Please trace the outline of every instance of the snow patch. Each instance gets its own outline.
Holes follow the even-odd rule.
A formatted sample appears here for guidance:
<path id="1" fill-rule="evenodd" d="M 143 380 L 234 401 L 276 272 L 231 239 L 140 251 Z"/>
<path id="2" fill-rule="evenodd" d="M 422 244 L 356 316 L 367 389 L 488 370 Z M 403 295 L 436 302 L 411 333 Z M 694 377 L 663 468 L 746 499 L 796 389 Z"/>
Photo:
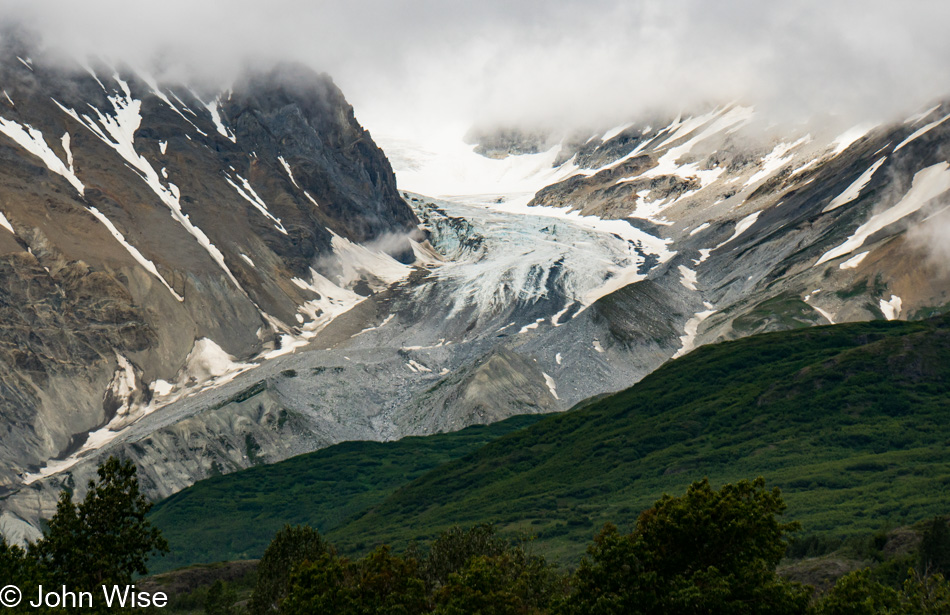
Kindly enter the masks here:
<path id="1" fill-rule="evenodd" d="M 243 253 L 240 253 L 240 257 L 251 266 L 256 268 L 256 266 L 250 257 L 249 257 Z"/>
<path id="2" fill-rule="evenodd" d="M 842 270 L 854 269 L 858 267 L 862 261 L 866 258 L 870 251 L 865 251 L 853 257 L 842 263 L 839 267 Z"/>
<path id="3" fill-rule="evenodd" d="M 878 160 L 870 167 L 842 193 L 832 201 L 823 211 L 825 213 L 851 202 L 858 198 L 861 192 L 868 184 L 875 173 L 885 161 L 887 157 L 885 156 Z"/>
<path id="4" fill-rule="evenodd" d="M 922 136 L 934 128 L 940 125 L 950 118 L 950 114 L 940 119 L 928 124 L 919 129 L 906 138 L 893 150 L 895 153 L 913 141 Z"/>
<path id="5" fill-rule="evenodd" d="M 519 334 L 525 333 L 530 330 L 537 329 L 540 323 L 546 319 L 544 318 L 539 318 L 534 322 L 524 326 L 519 330 Z"/>
<path id="6" fill-rule="evenodd" d="M 125 357 L 116 352 L 117 369 L 110 384 L 107 389 L 114 399 L 122 401 L 116 412 L 117 416 L 127 416 L 131 410 L 131 397 L 136 389 L 136 382 L 135 373 L 132 365 Z"/>
<path id="7" fill-rule="evenodd" d="M 843 152 L 860 139 L 866 135 L 879 125 L 875 123 L 865 123 L 852 127 L 837 137 L 832 142 L 834 149 L 831 155 L 836 156 Z"/>
<path id="8" fill-rule="evenodd" d="M 236 138 L 230 130 L 226 128 L 222 122 L 220 114 L 218 110 L 219 103 L 219 99 L 218 98 L 204 105 L 209 112 L 212 120 L 219 134 L 230 140 L 232 143 L 236 143 Z"/>
<path id="9" fill-rule="evenodd" d="M 811 140 L 810 134 L 792 143 L 787 143 L 783 142 L 776 145 L 774 149 L 761 161 L 762 168 L 754 174 L 745 182 L 744 186 L 751 186 L 769 177 L 786 166 L 793 159 L 794 155 L 788 153 Z"/>
<path id="10" fill-rule="evenodd" d="M 559 400 L 559 398 L 556 389 L 556 382 L 551 376 L 546 373 L 542 372 L 546 384 L 551 394 L 555 400 Z"/>
<path id="11" fill-rule="evenodd" d="M 915 175 L 910 189 L 899 202 L 883 212 L 877 214 L 858 228 L 848 240 L 826 253 L 817 261 L 816 266 L 849 253 L 862 246 L 868 237 L 906 216 L 916 212 L 928 202 L 950 189 L 950 164 L 942 162 L 918 171 Z"/>
<path id="12" fill-rule="evenodd" d="M 704 222 L 689 233 L 689 236 L 693 236 L 703 231 L 711 226 L 709 222 Z"/>
<path id="13" fill-rule="evenodd" d="M 693 291 L 697 291 L 696 283 L 697 281 L 697 273 L 687 267 L 680 265 L 678 268 L 681 277 L 680 282 L 686 289 Z"/>
<path id="14" fill-rule="evenodd" d="M 294 177 L 290 166 L 282 156 L 279 156 L 278 159 L 281 164 L 282 165 L 291 181 L 296 188 L 300 189 L 300 187 L 297 183 Z"/>
<path id="15" fill-rule="evenodd" d="M 681 343 L 681 347 L 673 356 L 674 359 L 682 356 L 688 353 L 694 349 L 699 327 L 702 322 L 717 311 L 713 307 L 710 303 L 704 301 L 704 306 L 708 309 L 696 313 L 694 317 L 688 320 L 684 328 L 684 335 L 680 337 Z"/>
<path id="16" fill-rule="evenodd" d="M 150 389 L 155 396 L 166 396 L 174 390 L 174 385 L 162 379 L 157 379 L 150 384 Z"/>
<path id="17" fill-rule="evenodd" d="M 817 306 L 811 305 L 811 307 L 815 310 L 827 320 L 828 320 L 829 324 L 835 324 L 835 321 L 832 315 L 828 312 Z"/>
<path id="18" fill-rule="evenodd" d="M 119 84 L 123 93 L 108 97 L 115 115 L 107 115 L 95 107 L 89 106 L 98 118 L 94 119 L 88 115 L 81 115 L 73 109 L 67 108 L 54 99 L 53 102 L 64 112 L 84 126 L 121 156 L 137 172 L 141 178 L 170 210 L 172 217 L 192 235 L 226 274 L 234 285 L 246 295 L 243 289 L 225 263 L 223 255 L 203 231 L 191 222 L 189 218 L 181 209 L 177 187 L 170 183 L 167 188 L 162 184 L 156 171 L 146 159 L 135 151 L 134 142 L 134 135 L 141 123 L 141 101 L 133 98 L 127 83 L 114 73 L 113 77 Z"/>
<path id="19" fill-rule="evenodd" d="M 226 376 L 229 381 L 236 375 L 252 367 L 253 364 L 237 363 L 234 357 L 226 352 L 215 342 L 208 338 L 201 338 L 195 341 L 193 349 L 186 358 L 184 366 L 179 376 L 178 381 L 180 387 L 190 387 L 206 384 L 214 379 L 219 385 Z"/>
<path id="20" fill-rule="evenodd" d="M 563 315 L 574 305 L 574 302 L 568 302 L 563 308 L 551 317 L 551 324 L 555 327 L 561 326 L 560 320 Z"/>
<path id="21" fill-rule="evenodd" d="M 7 229 L 10 233 L 15 235 L 15 232 L 11 224 L 2 212 L 0 212 L 0 227 Z"/>
<path id="22" fill-rule="evenodd" d="M 274 222 L 275 228 L 285 235 L 288 234 L 286 230 L 279 219 L 271 214 L 266 204 L 251 186 L 247 179 L 236 173 L 235 174 L 237 178 L 242 184 L 241 188 L 225 173 L 225 179 L 239 194 L 264 216 Z"/>
<path id="23" fill-rule="evenodd" d="M 902 306 L 902 299 L 896 295 L 891 295 L 890 300 L 886 301 L 883 299 L 880 300 L 879 306 L 886 319 L 890 321 L 898 319 L 900 315 Z"/>
<path id="24" fill-rule="evenodd" d="M 433 371 L 429 368 L 414 360 L 410 360 L 407 364 L 413 371 L 420 373 L 426 373 Z"/>
<path id="25" fill-rule="evenodd" d="M 68 133 L 63 137 L 64 146 L 67 150 L 67 158 L 69 162 L 69 166 L 62 162 L 46 142 L 41 131 L 34 128 L 28 124 L 22 125 L 14 121 L 4 118 L 0 118 L 0 131 L 30 153 L 42 160 L 49 170 L 65 178 L 77 191 L 80 195 L 84 195 L 84 186 L 75 174 L 72 165 L 72 156 L 68 149 Z"/>
<path id="26" fill-rule="evenodd" d="M 601 142 L 606 142 L 618 135 L 632 126 L 633 126 L 633 123 L 627 123 L 617 126 L 606 131 L 600 138 Z"/>
<path id="27" fill-rule="evenodd" d="M 717 250 L 739 237 L 755 224 L 761 212 L 756 212 L 749 215 L 740 220 L 736 225 L 733 235 L 712 249 Z"/>
<path id="28" fill-rule="evenodd" d="M 412 266 L 401 263 L 388 254 L 365 245 L 354 243 L 343 237 L 333 233 L 331 243 L 334 254 L 338 257 L 339 264 L 343 271 L 339 278 L 341 285 L 346 286 L 360 279 L 364 279 L 368 276 L 382 281 L 387 285 L 403 280 L 412 272 Z"/>
<path id="29" fill-rule="evenodd" d="M 593 340 L 592 345 L 595 350 L 599 353 L 604 353 L 605 351 L 601 344 L 598 340 Z"/>

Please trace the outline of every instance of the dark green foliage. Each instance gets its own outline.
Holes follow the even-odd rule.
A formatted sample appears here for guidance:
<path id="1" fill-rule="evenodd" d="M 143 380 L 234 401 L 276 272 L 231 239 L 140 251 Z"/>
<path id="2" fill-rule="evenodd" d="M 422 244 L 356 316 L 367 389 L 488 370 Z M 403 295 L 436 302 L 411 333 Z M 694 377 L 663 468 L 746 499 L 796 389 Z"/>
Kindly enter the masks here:
<path id="1" fill-rule="evenodd" d="M 786 549 L 785 534 L 797 528 L 796 524 L 779 522 L 777 518 L 786 508 L 778 491 L 765 489 L 764 479 L 744 481 L 714 491 L 706 480 L 692 484 L 683 497 L 665 496 L 650 509 L 642 513 L 632 534 L 622 535 L 610 524 L 597 536 L 576 574 L 573 592 L 563 609 L 564 614 L 706 613 L 804 613 L 811 591 L 778 578 L 774 570 Z"/>
<path id="2" fill-rule="evenodd" d="M 397 556 L 386 546 L 380 547 L 361 559 L 353 560 L 338 556 L 331 548 L 312 559 L 293 565 L 286 597 L 276 600 L 276 608 L 270 611 L 286 615 L 301 615 L 315 613 L 332 613 L 336 615 L 406 615 L 433 613 L 460 615 L 469 613 L 508 614 L 546 613 L 558 598 L 563 597 L 566 586 L 564 577 L 541 558 L 529 555 L 522 544 L 513 544 L 500 540 L 489 526 L 477 526 L 466 531 L 456 527 L 442 534 L 421 557 L 416 549 Z M 280 550 L 286 549 L 292 536 L 280 536 Z M 256 590 L 251 605 L 265 601 Z"/>
<path id="3" fill-rule="evenodd" d="M 237 595 L 234 589 L 229 586 L 219 579 L 212 584 L 208 591 L 207 597 L 205 601 L 205 611 L 206 615 L 237 615 L 239 611 L 235 606 L 237 599 Z"/>
<path id="4" fill-rule="evenodd" d="M 247 558 L 261 553 L 278 520 L 313 523 L 346 554 L 359 554 L 386 542 L 400 549 L 414 541 L 430 540 L 449 527 L 491 522 L 507 537 L 526 530 L 537 536 L 536 549 L 552 559 L 577 563 L 594 529 L 609 521 L 628 526 L 663 493 L 677 493 L 704 475 L 718 485 L 761 474 L 781 488 L 790 513 L 824 544 L 813 541 L 801 554 L 825 552 L 887 524 L 895 526 L 946 513 L 946 494 L 950 488 L 950 423 L 945 419 L 950 396 L 950 316 L 923 322 L 869 322 L 774 333 L 703 347 L 662 367 L 631 389 L 582 404 L 575 410 L 547 418 L 523 417 L 474 431 L 407 439 L 397 443 L 349 443 L 268 467 L 260 467 L 200 483 L 157 506 L 153 519 L 171 537 L 176 550 L 167 565 L 218 558 Z M 511 431 L 495 440 L 496 428 Z"/>
<path id="5" fill-rule="evenodd" d="M 256 586 L 250 604 L 251 615 L 261 615 L 277 612 L 279 607 L 289 592 L 291 575 L 297 567 L 303 564 L 320 560 L 326 556 L 333 555 L 331 547 L 323 540 L 318 531 L 306 526 L 294 526 L 286 525 L 276 535 L 265 552 L 258 565 Z"/>
<path id="6" fill-rule="evenodd" d="M 900 603 L 900 596 L 897 591 L 874 580 L 869 569 L 863 569 L 851 573 L 839 579 L 833 588 L 820 602 L 815 612 L 819 615 L 875 615 L 889 613 L 896 613 Z"/>
<path id="7" fill-rule="evenodd" d="M 940 574 L 920 575 L 911 571 L 904 583 L 896 589 L 875 579 L 872 569 L 861 569 L 839 579 L 835 585 L 815 606 L 814 611 L 815 615 L 888 615 L 895 614 L 932 615 L 950 615 L 950 583 Z"/>
<path id="8" fill-rule="evenodd" d="M 527 613 L 546 613 L 555 602 L 562 597 L 566 584 L 559 573 L 541 558 L 530 557 L 522 549 L 509 549 L 498 555 L 492 556 L 480 555 L 472 558 L 458 571 L 451 574 L 446 582 L 434 595 L 435 613 L 442 615 L 465 615 L 473 613 L 481 613 L 487 615 L 519 615 Z"/>
<path id="9" fill-rule="evenodd" d="M 282 615 L 309 615 L 315 613 L 332 613 L 342 615 L 410 615 L 428 612 L 425 584 L 417 575 L 417 563 L 413 560 L 394 556 L 387 547 L 381 547 L 366 557 L 356 562 L 330 555 L 300 568 L 293 576 L 291 592 L 280 611 Z"/>
<path id="10" fill-rule="evenodd" d="M 52 583 L 83 589 L 97 588 L 103 584 L 129 585 L 134 575 L 147 573 L 146 563 L 150 555 L 167 551 L 167 544 L 160 532 L 145 518 L 152 504 L 140 493 L 134 464 L 129 460 L 122 462 L 113 456 L 98 467 L 98 481 L 90 481 L 83 501 L 76 505 L 66 491 L 62 492 L 57 505 L 57 512 L 49 521 L 43 538 L 28 549 Z"/>
<path id="11" fill-rule="evenodd" d="M 946 576 L 950 575 L 950 528 L 948 528 L 948 519 L 936 516 L 927 526 L 922 535 L 920 549 L 920 567 L 923 572 L 932 574 L 937 573 Z"/>
<path id="12" fill-rule="evenodd" d="M 433 541 L 427 554 L 423 559 L 421 574 L 430 588 L 437 588 L 447 583 L 450 575 L 458 572 L 474 557 L 495 557 L 505 553 L 509 546 L 507 541 L 497 536 L 494 527 L 486 524 L 481 524 L 465 530 L 457 526 L 443 532 Z"/>
<path id="13" fill-rule="evenodd" d="M 488 426 L 476 426 L 455 433 L 406 438 L 396 442 L 347 442 L 276 464 L 207 479 L 159 503 L 151 513 L 150 520 L 161 529 L 171 545 L 170 554 L 151 565 L 158 572 L 190 564 L 260 557 L 275 533 L 285 524 L 307 524 L 326 533 L 380 501 L 404 484 L 443 463 L 460 457 L 503 435 L 537 422 L 541 416 L 517 417 Z M 248 442 L 249 455 L 256 443 Z"/>
<path id="14" fill-rule="evenodd" d="M 39 568 L 35 559 L 29 556 L 27 551 L 16 545 L 9 545 L 4 538 L 0 535 L 0 587 L 12 585 L 21 589 L 24 596 L 28 596 L 30 591 L 34 591 L 39 584 L 43 582 L 42 572 Z M 27 608 L 26 604 L 21 604 L 19 608 L 8 608 L 2 609 L 8 613 L 38 613 L 37 609 Z"/>
<path id="15" fill-rule="evenodd" d="M 903 585 L 901 595 L 901 612 L 925 615 L 950 615 L 950 581 L 940 574 L 926 576 L 912 575 Z"/>

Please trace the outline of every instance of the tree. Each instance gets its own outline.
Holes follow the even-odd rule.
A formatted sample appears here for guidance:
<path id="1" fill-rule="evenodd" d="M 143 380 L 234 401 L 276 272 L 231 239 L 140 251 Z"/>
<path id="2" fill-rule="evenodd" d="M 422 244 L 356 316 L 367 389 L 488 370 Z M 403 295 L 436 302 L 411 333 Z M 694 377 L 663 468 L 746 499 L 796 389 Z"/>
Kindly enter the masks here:
<path id="1" fill-rule="evenodd" d="M 865 568 L 850 573 L 840 578 L 818 604 L 815 612 L 819 615 L 883 615 L 899 612 L 900 596 L 897 591 L 882 584 L 873 578 L 870 569 Z"/>
<path id="2" fill-rule="evenodd" d="M 519 545 L 494 556 L 479 555 L 471 558 L 461 570 L 451 574 L 448 580 L 435 595 L 436 608 L 434 612 L 440 615 L 464 615 L 475 613 L 486 615 L 516 615 L 546 613 L 556 599 L 562 597 L 564 587 L 563 578 L 553 567 L 546 564 L 543 558 L 530 556 Z"/>
<path id="3" fill-rule="evenodd" d="M 209 588 L 204 607 L 206 615 L 234 615 L 238 612 L 234 605 L 237 601 L 237 595 L 234 589 L 225 584 L 222 580 L 218 579 Z"/>
<path id="4" fill-rule="evenodd" d="M 849 573 L 838 580 L 835 585 L 816 605 L 814 611 L 815 615 L 890 615 L 900 613 L 907 613 L 917 615 L 950 615 L 950 583 L 941 574 L 923 575 L 909 569 L 907 578 L 899 590 L 882 583 L 874 577 L 874 572 L 869 567 Z"/>
<path id="5" fill-rule="evenodd" d="M 457 525 L 441 533 L 433 542 L 421 563 L 421 572 L 430 590 L 439 587 L 447 582 L 451 574 L 461 571 L 468 561 L 477 556 L 493 557 L 503 554 L 509 547 L 507 541 L 496 536 L 494 527 L 489 524 L 478 524 L 466 530 Z"/>
<path id="6" fill-rule="evenodd" d="M 425 584 L 418 574 L 417 561 L 393 555 L 388 547 L 382 546 L 361 560 L 356 562 L 327 553 L 315 561 L 302 564 L 292 576 L 290 592 L 279 608 L 282 615 L 311 615 L 317 613 L 332 613 L 336 615 L 419 615 L 429 612 Z"/>
<path id="7" fill-rule="evenodd" d="M 923 615 L 950 615 L 950 582 L 940 573 L 923 576 L 911 572 L 908 579 L 903 584 L 901 595 L 901 612 L 908 613 L 915 613 Z"/>
<path id="8" fill-rule="evenodd" d="M 634 533 L 622 536 L 614 526 L 606 526 L 591 548 L 575 576 L 574 589 L 562 612 L 595 614 L 672 612 L 681 613 L 781 614 L 803 613 L 807 605 L 811 590 L 779 578 L 774 571 L 787 547 L 785 535 L 798 528 L 797 524 L 779 522 L 777 518 L 786 508 L 778 489 L 766 490 L 764 478 L 724 485 L 716 492 L 705 479 L 690 485 L 685 495 L 679 497 L 665 496 L 640 515 Z"/>
<path id="9" fill-rule="evenodd" d="M 91 589 L 103 584 L 127 585 L 131 583 L 133 575 L 147 573 L 146 563 L 150 556 L 167 552 L 168 546 L 161 534 L 145 517 L 152 505 L 139 489 L 135 464 L 111 457 L 97 468 L 98 480 L 89 482 L 87 492 L 82 502 L 75 505 L 68 491 L 61 492 L 56 512 L 49 522 L 43 537 L 28 550 L 52 582 L 78 589 Z"/>
<path id="10" fill-rule="evenodd" d="M 304 563 L 322 560 L 323 556 L 333 554 L 333 549 L 323 540 L 318 531 L 306 525 L 296 526 L 285 525 L 275 536 L 267 548 L 258 565 L 256 585 L 249 604 L 251 615 L 261 615 L 277 612 L 281 603 L 287 597 L 290 587 L 291 576 L 296 567 Z"/>

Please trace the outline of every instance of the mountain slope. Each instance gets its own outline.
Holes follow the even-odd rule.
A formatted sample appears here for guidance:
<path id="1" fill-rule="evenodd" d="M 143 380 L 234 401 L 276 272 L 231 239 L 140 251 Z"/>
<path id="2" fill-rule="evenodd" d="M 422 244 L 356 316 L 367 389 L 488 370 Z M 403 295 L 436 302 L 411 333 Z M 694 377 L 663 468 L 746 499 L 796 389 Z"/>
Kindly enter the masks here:
<path id="1" fill-rule="evenodd" d="M 492 440 L 537 422 L 539 415 L 517 416 L 488 426 L 475 426 L 451 433 L 409 438 L 393 442 L 346 442 L 277 463 L 204 480 L 158 503 L 150 514 L 151 521 L 162 531 L 171 546 L 168 555 L 151 563 L 150 570 L 159 571 L 193 564 L 260 557 L 275 533 L 285 524 L 308 524 L 325 533 L 383 499 L 405 483 L 446 462 L 463 456 Z"/>
<path id="2" fill-rule="evenodd" d="M 498 522 L 505 529 L 536 532 L 542 549 L 564 557 L 575 558 L 594 530 L 606 520 L 631 524 L 639 512 L 663 492 L 674 492 L 704 475 L 717 483 L 760 474 L 785 491 L 790 516 L 802 521 L 807 532 L 837 531 L 847 533 L 874 528 L 883 523 L 919 519 L 944 510 L 950 456 L 946 445 L 950 439 L 945 413 L 950 404 L 950 317 L 927 322 L 853 324 L 763 335 L 704 347 L 664 366 L 627 391 L 593 402 L 581 409 L 553 417 L 483 447 L 466 458 L 446 464 L 406 486 L 356 520 L 329 533 L 333 541 L 351 548 L 381 542 L 401 543 L 456 523 Z"/>
<path id="3" fill-rule="evenodd" d="M 307 343 L 330 319 L 412 273 L 412 238 L 421 239 L 416 217 L 397 192 L 391 168 L 330 78 L 298 66 L 278 66 L 268 72 L 249 74 L 226 92 L 200 93 L 185 84 L 160 84 L 145 72 L 93 62 L 87 65 L 51 56 L 7 31 L 0 36 L 0 333 L 0 419 L 0 496 L 5 496 L 0 528 L 21 538 L 25 520 L 50 512 L 50 498 L 16 497 L 22 485 L 68 469 L 136 423 L 171 404 L 248 371 L 267 358 Z M 234 419 L 190 431 L 201 442 L 242 441 L 250 434 L 262 442 L 305 437 L 314 427 L 301 419 L 283 430 L 272 427 L 263 413 L 248 415 L 235 434 Z M 223 450 L 197 462 L 192 481 L 229 456 Z M 285 457 L 292 452 L 277 445 L 270 454 Z M 60 482 L 85 482 L 67 475 Z"/>

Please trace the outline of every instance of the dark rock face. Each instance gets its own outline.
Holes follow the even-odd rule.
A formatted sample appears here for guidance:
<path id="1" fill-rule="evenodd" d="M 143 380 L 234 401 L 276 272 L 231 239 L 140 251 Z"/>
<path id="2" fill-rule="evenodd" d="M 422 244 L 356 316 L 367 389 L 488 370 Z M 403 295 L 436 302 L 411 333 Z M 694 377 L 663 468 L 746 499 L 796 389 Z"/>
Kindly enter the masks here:
<path id="1" fill-rule="evenodd" d="M 417 232 L 415 215 L 398 194 L 390 165 L 330 78 L 296 66 L 280 66 L 269 72 L 249 75 L 230 92 L 200 96 L 184 85 L 159 85 L 128 69 L 94 65 L 88 68 L 51 61 L 12 36 L 0 40 L 0 205 L 0 381 L 0 490 L 8 490 L 20 475 L 82 446 L 87 433 L 103 426 L 134 404 L 147 404 L 159 379 L 173 383 L 198 339 L 207 338 L 238 361 L 279 345 L 281 335 L 297 335 L 309 315 L 300 308 L 320 295 L 305 287 L 312 268 L 333 270 L 334 238 L 369 245 L 404 261 L 413 260 L 408 238 Z"/>
<path id="2" fill-rule="evenodd" d="M 528 131 L 515 127 L 506 128 L 474 128 L 465 136 L 465 142 L 476 145 L 474 152 L 483 156 L 494 159 L 503 159 L 511 155 L 536 154 L 549 148 L 559 140 L 551 132 L 542 130 Z"/>
<path id="3" fill-rule="evenodd" d="M 301 212 L 300 219 L 295 221 L 303 233 L 307 229 L 329 226 L 354 241 L 369 242 L 390 234 L 409 235 L 416 227 L 417 220 L 396 191 L 395 177 L 385 156 L 355 119 L 353 110 L 328 76 L 316 74 L 303 66 L 282 65 L 270 72 L 252 75 L 239 84 L 223 109 L 233 126 L 238 140 L 263 144 L 257 159 L 273 161 L 266 168 L 257 163 L 247 170 L 252 179 L 281 175 L 276 156 L 281 155 L 294 170 L 294 177 L 299 186 L 311 194 L 322 207 Z M 291 259 L 305 267 L 328 236 L 301 234 L 296 248 L 301 254 Z M 404 257 L 412 253 L 403 237 L 393 245 L 394 251 Z"/>

